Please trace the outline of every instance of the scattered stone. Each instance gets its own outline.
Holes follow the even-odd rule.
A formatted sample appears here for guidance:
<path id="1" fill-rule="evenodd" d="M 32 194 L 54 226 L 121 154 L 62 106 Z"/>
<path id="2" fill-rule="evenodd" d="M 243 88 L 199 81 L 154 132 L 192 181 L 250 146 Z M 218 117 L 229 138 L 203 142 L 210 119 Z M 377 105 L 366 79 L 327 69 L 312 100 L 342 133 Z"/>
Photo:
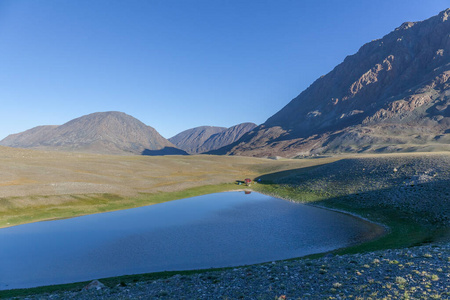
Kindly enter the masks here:
<path id="1" fill-rule="evenodd" d="M 85 290 L 100 290 L 106 287 L 105 286 L 105 285 L 99 281 L 98 280 L 94 280 L 91 282 L 82 289 Z"/>

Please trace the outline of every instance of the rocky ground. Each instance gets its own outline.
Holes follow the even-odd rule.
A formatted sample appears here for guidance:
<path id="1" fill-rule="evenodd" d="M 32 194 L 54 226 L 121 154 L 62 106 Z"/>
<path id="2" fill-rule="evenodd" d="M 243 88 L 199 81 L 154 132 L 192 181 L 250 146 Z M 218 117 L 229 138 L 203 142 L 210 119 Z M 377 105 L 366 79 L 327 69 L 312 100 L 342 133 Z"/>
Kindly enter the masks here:
<path id="1" fill-rule="evenodd" d="M 369 253 L 338 256 L 329 255 L 318 259 L 309 259 L 275 262 L 221 271 L 198 274 L 188 276 L 176 275 L 170 278 L 146 282 L 139 282 L 108 287 L 95 285 L 89 289 L 31 296 L 24 299 L 450 299 L 450 244 L 438 244 L 398 250 L 377 251 Z"/>
<path id="2" fill-rule="evenodd" d="M 302 201 L 302 193 L 309 192 L 318 194 L 325 200 L 313 199 L 315 204 L 322 205 L 347 207 L 351 209 L 364 209 L 377 210 L 381 208 L 390 208 L 402 213 L 422 224 L 428 224 L 432 226 L 450 226 L 450 155 L 446 153 L 425 153 L 420 154 L 399 154 L 357 157 L 344 159 L 317 167 L 305 172 L 281 172 L 260 177 L 264 180 L 272 181 L 278 184 L 272 192 L 276 194 L 282 194 L 285 189 L 292 195 L 301 197 L 293 200 Z"/>

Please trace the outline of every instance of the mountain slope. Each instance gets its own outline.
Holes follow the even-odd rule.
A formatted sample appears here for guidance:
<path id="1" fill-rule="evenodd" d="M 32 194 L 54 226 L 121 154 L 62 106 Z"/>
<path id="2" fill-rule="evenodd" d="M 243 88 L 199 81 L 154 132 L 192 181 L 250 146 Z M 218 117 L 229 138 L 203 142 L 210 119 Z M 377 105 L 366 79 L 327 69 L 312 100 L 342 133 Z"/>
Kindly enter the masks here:
<path id="1" fill-rule="evenodd" d="M 205 141 L 213 135 L 221 132 L 227 129 L 226 127 L 206 126 L 201 126 L 186 130 L 170 138 L 169 137 L 169 141 L 179 148 L 185 151 L 190 154 L 196 154 L 200 153 L 198 149 Z"/>
<path id="2" fill-rule="evenodd" d="M 256 124 L 248 122 L 236 125 L 229 128 L 209 126 L 202 126 L 186 130 L 169 139 L 173 143 L 178 147 L 186 151 L 191 154 L 197 154 L 204 153 L 221 148 L 235 142 L 245 134 L 255 128 Z"/>
<path id="3" fill-rule="evenodd" d="M 229 147 L 221 149 L 221 153 L 261 156 L 281 155 L 290 157 L 318 153 L 341 152 L 380 152 L 449 149 L 450 136 L 450 8 L 436 16 L 421 22 L 407 22 L 382 38 L 363 45 L 356 54 L 349 56 L 329 73 L 318 79 L 309 87 L 263 124 Z"/>
<path id="4" fill-rule="evenodd" d="M 133 117 L 121 112 L 100 112 L 87 115 L 77 118 L 59 126 L 42 126 L 36 127 L 21 133 L 11 135 L 0 141 L 0 145 L 12 147 L 87 152 L 110 154 L 141 154 L 148 150 L 174 149 L 174 145 L 164 138 L 153 128 L 146 125 Z"/>
<path id="5" fill-rule="evenodd" d="M 246 133 L 254 129 L 257 125 L 253 123 L 248 122 L 246 123 L 242 123 L 231 127 L 219 133 L 213 135 L 206 140 L 198 149 L 199 153 L 203 153 L 218 149 L 233 143 L 242 137 Z"/>

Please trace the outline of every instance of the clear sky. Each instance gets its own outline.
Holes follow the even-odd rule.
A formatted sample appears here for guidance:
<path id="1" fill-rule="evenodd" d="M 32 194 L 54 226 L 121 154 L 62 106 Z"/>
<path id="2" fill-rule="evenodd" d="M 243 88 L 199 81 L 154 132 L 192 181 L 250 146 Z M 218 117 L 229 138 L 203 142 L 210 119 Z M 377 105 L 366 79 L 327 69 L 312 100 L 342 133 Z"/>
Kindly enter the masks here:
<path id="1" fill-rule="evenodd" d="M 192 127 L 208 125 L 229 127 L 244 122 L 262 123 L 305 89 L 317 78 L 329 72 L 347 56 L 355 53 L 363 44 L 382 37 L 406 21 L 417 21 L 429 18 L 450 6 L 447 0 L 381 0 L 377 1 L 355 0 L 271 0 L 41 0 L 0 0 L 0 138 L 41 125 L 59 125 L 86 114 L 103 111 L 122 111 L 153 127 L 167 138 Z"/>

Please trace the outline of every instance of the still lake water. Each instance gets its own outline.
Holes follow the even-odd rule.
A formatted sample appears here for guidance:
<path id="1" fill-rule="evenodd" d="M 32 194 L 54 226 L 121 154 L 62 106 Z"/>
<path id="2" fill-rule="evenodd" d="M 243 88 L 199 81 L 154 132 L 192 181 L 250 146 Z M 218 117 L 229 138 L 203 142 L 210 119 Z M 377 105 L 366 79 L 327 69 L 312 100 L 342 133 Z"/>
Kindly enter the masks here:
<path id="1" fill-rule="evenodd" d="M 287 201 L 256 193 L 246 194 L 242 192 L 224 192 L 132 209 L 59 220 L 33 223 L 0 229 L 0 289 L 21 288 L 81 281 L 114 276 L 170 270 L 181 270 L 244 265 L 296 257 L 327 251 L 363 242 L 373 238 L 375 232 L 380 232 L 374 225 L 352 216 Z"/>

